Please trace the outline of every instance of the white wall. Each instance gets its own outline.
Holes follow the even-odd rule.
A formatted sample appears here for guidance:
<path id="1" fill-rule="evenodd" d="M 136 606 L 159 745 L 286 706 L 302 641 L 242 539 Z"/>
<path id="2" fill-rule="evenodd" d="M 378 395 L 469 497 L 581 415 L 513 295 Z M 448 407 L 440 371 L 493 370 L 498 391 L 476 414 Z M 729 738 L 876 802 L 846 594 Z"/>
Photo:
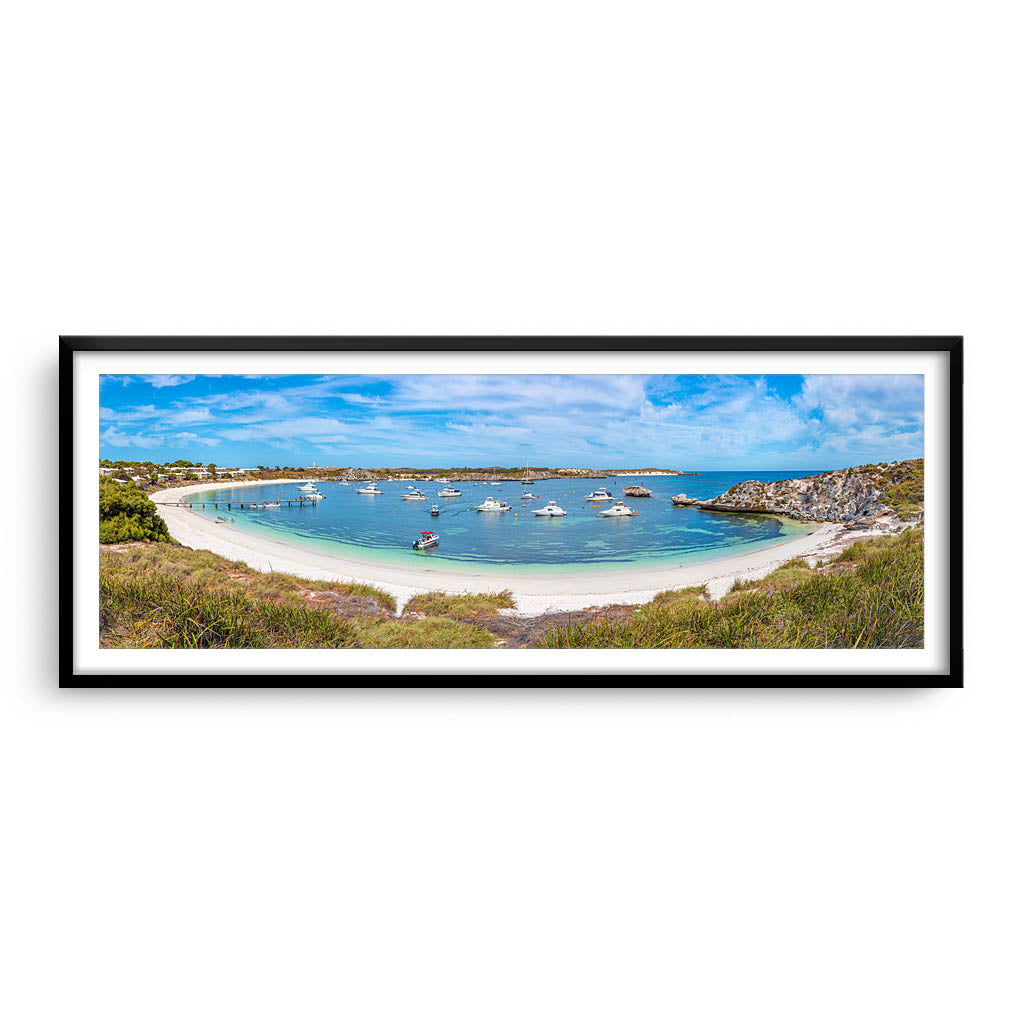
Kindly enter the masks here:
<path id="1" fill-rule="evenodd" d="M 29 464 L 50 464 L 55 451 L 57 332 L 963 332 L 967 334 L 967 688 L 963 691 L 712 693 L 57 692 L 57 499 L 26 507 L 7 502 L 6 669 L 0 692 L 0 794 L 4 1019 L 21 1022 L 315 1022 L 751 1022 L 891 1024 L 1018 1021 L 1021 905 L 1019 610 L 1016 459 L 1000 443 L 1019 436 L 1020 220 L 1015 7 L 891 2 L 836 8 L 808 3 L 714 5 L 530 3 L 500 9 L 465 3 L 278 7 L 187 3 L 160 15 L 114 2 L 19 9 L 4 70 L 19 98 L 9 118 L 4 320 L 7 442 Z M 997 479 L 1006 495 L 995 510 L 981 500 Z"/>

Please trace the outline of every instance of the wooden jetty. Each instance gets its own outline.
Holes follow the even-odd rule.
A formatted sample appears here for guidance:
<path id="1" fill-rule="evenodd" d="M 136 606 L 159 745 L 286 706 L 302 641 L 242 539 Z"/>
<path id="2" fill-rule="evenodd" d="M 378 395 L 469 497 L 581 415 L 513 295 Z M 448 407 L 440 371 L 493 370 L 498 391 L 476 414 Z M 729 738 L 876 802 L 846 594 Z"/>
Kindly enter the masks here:
<path id="1" fill-rule="evenodd" d="M 223 507 L 229 509 L 263 508 L 268 504 L 275 507 L 297 505 L 301 507 L 306 504 L 314 505 L 320 499 L 311 497 L 302 497 L 286 498 L 282 497 L 276 501 L 265 502 L 248 500 L 244 501 L 236 499 L 232 501 L 197 501 L 159 502 L 158 504 L 176 507 L 185 507 L 191 509 L 195 507 L 205 509 L 209 507 L 216 509 Z"/>

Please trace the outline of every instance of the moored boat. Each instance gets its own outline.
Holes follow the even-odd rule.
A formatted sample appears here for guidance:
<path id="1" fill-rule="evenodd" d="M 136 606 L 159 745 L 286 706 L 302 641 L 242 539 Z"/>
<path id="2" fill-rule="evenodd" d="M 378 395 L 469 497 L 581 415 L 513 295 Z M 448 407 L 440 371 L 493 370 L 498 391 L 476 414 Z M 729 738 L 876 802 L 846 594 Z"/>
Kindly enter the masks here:
<path id="1" fill-rule="evenodd" d="M 585 500 L 594 501 L 616 501 L 615 497 L 604 487 L 599 487 L 586 496 Z"/>
<path id="2" fill-rule="evenodd" d="M 543 508 L 533 510 L 535 516 L 556 517 L 566 516 L 566 512 L 558 506 L 556 502 L 552 500 Z"/>
<path id="3" fill-rule="evenodd" d="M 635 511 L 620 501 L 617 501 L 616 504 L 609 508 L 598 512 L 598 517 L 625 517 L 639 515 Z"/>
<path id="4" fill-rule="evenodd" d="M 439 540 L 439 535 L 432 531 L 421 531 L 420 537 L 413 541 L 412 547 L 416 550 L 421 550 L 438 545 Z"/>
<path id="5" fill-rule="evenodd" d="M 505 512 L 511 510 L 511 505 L 503 501 L 497 501 L 491 497 L 487 497 L 486 501 L 476 507 L 476 510 L 482 512 Z"/>
<path id="6" fill-rule="evenodd" d="M 462 491 L 450 485 L 443 487 L 443 489 L 437 492 L 438 497 L 445 498 L 456 498 L 462 496 Z"/>
<path id="7" fill-rule="evenodd" d="M 433 516 L 440 516 L 440 509 L 436 504 L 431 506 L 430 514 Z"/>
<path id="8" fill-rule="evenodd" d="M 378 488 L 375 482 L 371 482 L 369 486 L 357 489 L 357 493 L 367 495 L 382 495 L 384 492 Z"/>
<path id="9" fill-rule="evenodd" d="M 401 496 L 402 500 L 421 501 L 428 500 L 428 495 L 422 491 L 417 489 L 413 489 Z"/>

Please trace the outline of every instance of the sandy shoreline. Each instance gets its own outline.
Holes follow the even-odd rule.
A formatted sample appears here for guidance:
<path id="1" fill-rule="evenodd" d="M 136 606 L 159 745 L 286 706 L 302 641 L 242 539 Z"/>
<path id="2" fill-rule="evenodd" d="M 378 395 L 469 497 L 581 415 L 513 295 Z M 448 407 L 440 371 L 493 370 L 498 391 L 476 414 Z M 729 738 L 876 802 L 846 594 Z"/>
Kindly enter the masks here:
<path id="1" fill-rule="evenodd" d="M 664 568 L 613 570 L 603 573 L 524 578 L 494 570 L 471 572 L 392 567 L 324 554 L 242 532 L 226 524 L 215 524 L 190 509 L 157 504 L 158 510 L 176 541 L 189 547 L 204 549 L 262 571 L 279 571 L 308 578 L 370 584 L 395 596 L 399 611 L 414 595 L 435 590 L 454 592 L 496 592 L 507 588 L 514 593 L 518 615 L 536 615 L 557 611 L 574 611 L 593 606 L 645 603 L 662 590 L 705 584 L 714 599 L 726 594 L 736 579 L 759 579 L 796 556 L 819 558 L 839 552 L 849 541 L 876 534 L 871 530 L 850 531 L 837 524 L 825 524 L 813 533 L 769 547 L 704 563 Z M 267 480 L 232 484 L 201 484 L 162 490 L 149 495 L 156 502 L 174 502 L 184 496 L 217 488 L 264 484 Z M 302 481 L 282 480 L 273 483 L 289 484 Z"/>

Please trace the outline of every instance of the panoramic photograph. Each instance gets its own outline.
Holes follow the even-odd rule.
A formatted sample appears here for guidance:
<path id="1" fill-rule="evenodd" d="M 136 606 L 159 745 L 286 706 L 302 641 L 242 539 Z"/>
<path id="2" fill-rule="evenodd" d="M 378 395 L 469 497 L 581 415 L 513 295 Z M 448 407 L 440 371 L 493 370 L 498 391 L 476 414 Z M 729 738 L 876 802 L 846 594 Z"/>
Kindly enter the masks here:
<path id="1" fill-rule="evenodd" d="M 898 649 L 924 646 L 924 378 L 919 375 L 553 375 L 549 374 L 227 375 L 177 373 L 99 377 L 99 644 L 101 648 L 423 648 Z"/>

